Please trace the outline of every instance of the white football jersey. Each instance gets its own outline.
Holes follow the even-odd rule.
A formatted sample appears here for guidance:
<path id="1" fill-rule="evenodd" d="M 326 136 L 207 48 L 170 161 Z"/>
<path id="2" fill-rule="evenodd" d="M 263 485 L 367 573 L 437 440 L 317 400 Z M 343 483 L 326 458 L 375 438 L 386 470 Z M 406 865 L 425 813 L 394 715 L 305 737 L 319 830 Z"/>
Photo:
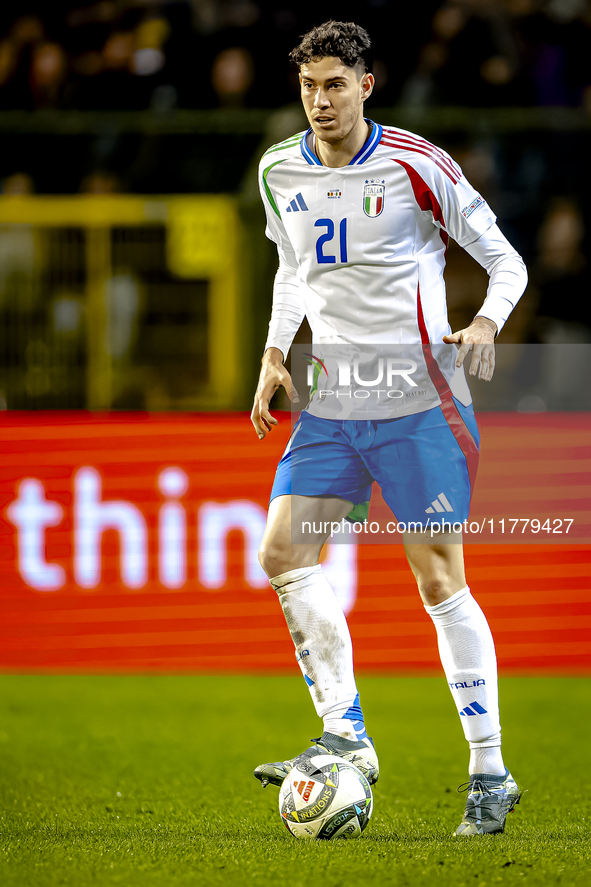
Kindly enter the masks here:
<path id="1" fill-rule="evenodd" d="M 479 239 L 497 220 L 483 197 L 470 185 L 449 155 L 424 139 L 409 132 L 367 121 L 371 128 L 370 136 L 360 151 L 345 168 L 324 167 L 313 150 L 314 138 L 311 129 L 270 148 L 261 159 L 259 180 L 267 219 L 266 235 L 277 244 L 281 264 L 275 286 L 273 315 L 266 347 L 276 346 L 286 355 L 304 314 L 312 330 L 315 357 L 321 345 L 424 345 L 441 343 L 443 335 L 450 333 L 443 273 L 449 235 L 465 248 Z M 423 360 L 423 377 L 416 380 L 425 397 L 400 398 L 380 405 L 374 417 L 374 402 L 352 403 L 348 418 L 372 418 L 418 412 L 438 404 L 440 392 Z M 437 361 L 447 381 L 464 403 L 470 400 L 463 373 L 455 373 L 453 345 L 438 348 Z M 481 312 L 501 326 L 505 318 L 498 304 L 491 304 Z M 320 414 L 326 415 L 330 398 L 326 398 Z M 509 303 L 509 311 L 521 292 Z M 342 404 L 336 415 L 343 416 Z"/>

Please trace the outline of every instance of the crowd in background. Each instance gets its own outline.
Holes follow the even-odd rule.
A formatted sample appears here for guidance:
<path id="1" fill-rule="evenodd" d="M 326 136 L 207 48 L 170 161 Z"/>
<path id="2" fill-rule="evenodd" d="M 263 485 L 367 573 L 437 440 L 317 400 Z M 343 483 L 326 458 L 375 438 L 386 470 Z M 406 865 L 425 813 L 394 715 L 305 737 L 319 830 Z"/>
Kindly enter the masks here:
<path id="1" fill-rule="evenodd" d="M 297 91 L 297 78 L 287 62 L 287 54 L 307 28 L 329 18 L 352 19 L 367 28 L 375 44 L 377 104 L 500 106 L 557 105 L 591 108 L 591 1 L 582 0 L 424 0 L 417 4 L 402 4 L 397 0 L 367 0 L 358 4 L 315 2 L 312 10 L 308 4 L 259 0 L 53 0 L 48 2 L 22 1 L 16 7 L 6 3 L 0 13 L 0 109 L 159 110 L 237 106 L 269 108 L 293 101 Z"/>

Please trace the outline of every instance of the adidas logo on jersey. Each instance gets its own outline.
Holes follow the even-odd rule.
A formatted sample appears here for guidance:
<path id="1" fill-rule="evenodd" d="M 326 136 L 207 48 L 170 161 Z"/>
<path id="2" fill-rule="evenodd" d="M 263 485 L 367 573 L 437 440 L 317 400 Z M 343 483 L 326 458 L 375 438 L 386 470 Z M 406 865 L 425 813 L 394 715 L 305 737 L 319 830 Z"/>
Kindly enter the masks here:
<path id="1" fill-rule="evenodd" d="M 453 508 L 444 493 L 442 491 L 435 500 L 432 501 L 431 506 L 425 509 L 425 513 L 431 513 L 453 512 Z"/>
<path id="2" fill-rule="evenodd" d="M 286 209 L 287 213 L 288 212 L 308 211 L 308 208 L 300 191 L 292 201 L 289 204 Z"/>
<path id="3" fill-rule="evenodd" d="M 487 710 L 482 707 L 476 700 L 459 712 L 461 716 L 475 716 L 478 714 L 486 714 Z"/>

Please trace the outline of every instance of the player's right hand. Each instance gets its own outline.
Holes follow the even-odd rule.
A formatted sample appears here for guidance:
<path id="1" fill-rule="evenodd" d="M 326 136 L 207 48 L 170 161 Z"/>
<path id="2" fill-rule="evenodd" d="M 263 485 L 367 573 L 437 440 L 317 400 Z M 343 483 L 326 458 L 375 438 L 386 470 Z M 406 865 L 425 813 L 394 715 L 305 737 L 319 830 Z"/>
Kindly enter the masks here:
<path id="1" fill-rule="evenodd" d="M 269 348 L 263 358 L 262 366 L 251 415 L 251 421 L 260 440 L 264 439 L 266 435 L 279 422 L 271 414 L 269 410 L 270 401 L 279 387 L 284 387 L 291 402 L 295 404 L 299 403 L 299 396 L 293 384 L 289 373 L 283 365 L 283 355 L 277 348 Z"/>

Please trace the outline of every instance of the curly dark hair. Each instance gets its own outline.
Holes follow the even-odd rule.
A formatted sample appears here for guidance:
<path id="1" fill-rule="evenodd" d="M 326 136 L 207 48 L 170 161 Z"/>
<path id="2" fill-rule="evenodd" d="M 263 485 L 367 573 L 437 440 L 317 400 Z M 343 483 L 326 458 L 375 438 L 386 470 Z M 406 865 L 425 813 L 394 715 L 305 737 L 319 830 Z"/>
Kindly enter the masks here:
<path id="1" fill-rule="evenodd" d="M 373 55 L 371 49 L 371 41 L 366 30 L 357 24 L 350 22 L 340 22 L 329 20 L 306 33 L 297 47 L 293 49 L 289 56 L 291 62 L 299 68 L 304 64 L 326 57 L 332 57 L 339 58 L 343 64 L 349 67 L 354 67 L 358 64 L 363 64 L 366 72 L 371 72 L 373 65 Z"/>

